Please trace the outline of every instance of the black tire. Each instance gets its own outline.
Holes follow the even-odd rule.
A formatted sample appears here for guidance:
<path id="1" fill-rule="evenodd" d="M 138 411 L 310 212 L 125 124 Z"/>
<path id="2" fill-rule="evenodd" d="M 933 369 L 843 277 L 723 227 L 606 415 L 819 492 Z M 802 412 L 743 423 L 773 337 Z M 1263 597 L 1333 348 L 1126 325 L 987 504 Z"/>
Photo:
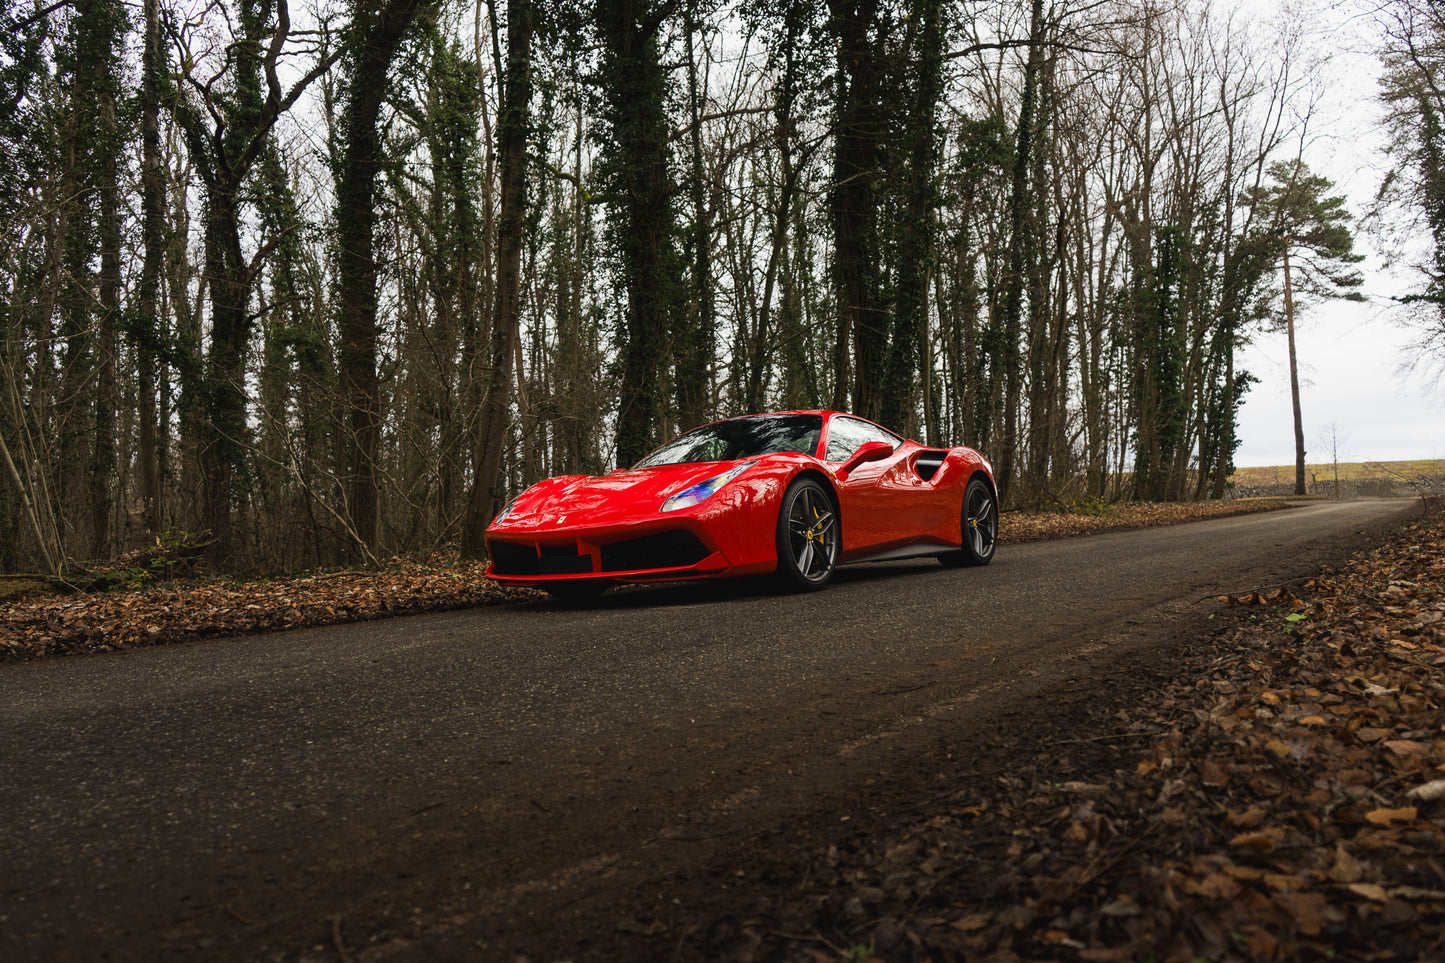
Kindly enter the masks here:
<path id="1" fill-rule="evenodd" d="M 808 478 L 801 478 L 793 482 L 783 495 L 776 527 L 776 541 L 779 576 L 788 587 L 804 591 L 815 591 L 824 587 L 831 579 L 835 570 L 840 544 L 840 531 L 836 507 L 831 494 L 821 483 Z"/>
<path id="2" fill-rule="evenodd" d="M 995 553 L 998 531 L 998 518 L 997 503 L 991 487 L 981 476 L 974 476 L 966 487 L 961 509 L 962 550 L 940 556 L 940 561 L 949 566 L 979 566 L 989 564 Z"/>
<path id="3" fill-rule="evenodd" d="M 543 588 L 553 599 L 565 605 L 576 606 L 586 605 L 598 599 L 608 587 L 606 583 L 594 580 L 581 580 L 546 584 Z"/>

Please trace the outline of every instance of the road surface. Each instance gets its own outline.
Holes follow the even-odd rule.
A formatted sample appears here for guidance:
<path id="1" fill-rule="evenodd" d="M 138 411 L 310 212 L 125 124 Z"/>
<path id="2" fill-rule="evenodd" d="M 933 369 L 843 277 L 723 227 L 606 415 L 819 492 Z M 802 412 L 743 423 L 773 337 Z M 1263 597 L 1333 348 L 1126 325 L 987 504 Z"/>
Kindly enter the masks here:
<path id="1" fill-rule="evenodd" d="M 379 939 L 374 958 L 507 958 L 553 939 L 572 916 L 604 905 L 610 893 L 714 853 L 823 796 L 861 787 L 911 752 L 1030 698 L 1045 712 L 1051 685 L 1087 678 L 1116 653 L 1144 648 L 1174 625 L 1204 619 L 1213 597 L 1297 580 L 1409 507 L 1402 501 L 1347 501 L 1127 533 L 1001 547 L 991 567 L 953 570 L 927 560 L 845 568 L 821 594 L 778 595 L 764 582 L 661 586 L 611 593 L 589 610 L 538 602 L 0 668 L 0 958 L 8 960 L 327 959 Z"/>

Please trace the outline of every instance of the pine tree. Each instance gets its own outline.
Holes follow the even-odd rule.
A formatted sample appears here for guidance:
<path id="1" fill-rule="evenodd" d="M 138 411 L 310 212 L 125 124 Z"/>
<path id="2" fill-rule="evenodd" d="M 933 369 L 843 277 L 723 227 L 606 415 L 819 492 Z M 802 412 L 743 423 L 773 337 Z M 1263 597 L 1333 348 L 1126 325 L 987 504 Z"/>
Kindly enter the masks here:
<path id="1" fill-rule="evenodd" d="M 1304 435 L 1300 401 L 1296 344 L 1296 310 L 1307 300 L 1333 298 L 1360 301 L 1364 298 L 1357 290 L 1364 281 L 1360 273 L 1349 268 L 1364 259 L 1353 251 L 1352 219 L 1343 196 L 1330 196 L 1326 193 L 1335 185 L 1325 177 L 1311 173 L 1302 159 L 1273 163 L 1267 171 L 1271 182 L 1249 192 L 1248 199 L 1254 206 L 1267 236 L 1273 239 L 1283 283 L 1283 322 L 1287 335 L 1296 450 L 1296 495 L 1306 495 Z"/>

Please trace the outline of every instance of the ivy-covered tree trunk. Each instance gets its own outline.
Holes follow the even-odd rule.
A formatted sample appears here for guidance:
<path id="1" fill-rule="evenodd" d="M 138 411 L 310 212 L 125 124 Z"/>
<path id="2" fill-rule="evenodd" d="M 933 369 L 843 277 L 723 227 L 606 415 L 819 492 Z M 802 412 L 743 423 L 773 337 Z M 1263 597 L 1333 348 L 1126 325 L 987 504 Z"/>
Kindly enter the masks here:
<path id="1" fill-rule="evenodd" d="M 100 88 L 98 100 L 100 150 L 97 187 L 100 270 L 97 287 L 99 312 L 96 351 L 96 389 L 94 409 L 93 453 L 90 468 L 90 504 L 92 523 L 92 554 L 99 558 L 112 557 L 112 515 L 119 486 L 116 479 L 118 463 L 118 378 L 119 332 L 122 307 L 122 242 L 119 167 L 123 146 L 119 116 L 120 84 L 114 73 L 117 58 L 113 47 L 103 59 L 111 80 Z M 115 36 L 117 48 L 124 38 Z M 117 13 L 116 20 L 123 21 L 123 15 Z"/>
<path id="2" fill-rule="evenodd" d="M 464 379 L 475 354 L 483 312 L 477 265 L 484 255 L 475 197 L 479 190 L 491 193 L 488 187 L 476 184 L 481 168 L 478 132 L 481 109 L 481 91 L 477 74 L 460 46 L 437 33 L 432 40 L 432 68 L 427 79 L 428 151 L 434 160 L 430 186 L 430 217 L 421 229 L 425 236 L 426 273 L 434 315 L 433 334 L 423 339 L 437 362 L 426 374 L 426 406 L 434 420 L 440 444 L 434 458 L 421 451 L 414 467 L 419 476 L 436 474 L 436 524 L 444 533 L 464 517 L 457 503 L 469 499 L 470 450 L 477 412 L 462 401 L 471 385 L 457 383 L 454 359 L 460 349 Z"/>
<path id="3" fill-rule="evenodd" d="M 86 147 L 81 176 L 91 184 L 99 265 L 94 292 L 96 321 L 93 342 L 94 391 L 91 417 L 88 502 L 90 518 L 90 550 L 93 557 L 108 557 L 111 553 L 111 517 L 115 499 L 117 458 L 117 357 L 122 288 L 121 269 L 122 252 L 119 165 L 124 145 L 120 114 L 123 94 L 117 65 L 130 22 L 122 5 L 112 0 L 89 0 L 78 8 L 79 40 L 77 74 L 85 76 L 85 103 L 74 104 L 86 129 L 80 137 Z"/>
<path id="4" fill-rule="evenodd" d="M 833 183 L 829 200 L 829 212 L 834 234 L 834 276 L 839 302 L 834 407 L 847 407 L 846 394 L 851 387 L 851 409 L 873 420 L 880 416 L 887 359 L 888 319 L 882 306 L 877 195 L 883 123 L 879 103 L 882 68 L 877 36 L 879 0 L 828 0 L 837 42 L 836 91 L 837 120 L 834 149 Z M 849 385 L 847 347 L 852 343 L 852 377 Z"/>
<path id="5" fill-rule="evenodd" d="M 526 146 L 530 126 L 532 15 L 531 0 L 510 0 L 508 7 L 507 63 L 498 135 L 501 159 L 501 212 L 498 235 L 498 266 L 491 376 L 474 449 L 476 469 L 462 551 L 471 558 L 485 553 L 484 532 L 498 506 L 498 484 L 503 451 L 507 443 L 507 426 L 514 359 L 520 322 L 521 260 L 526 228 Z"/>
<path id="6" fill-rule="evenodd" d="M 603 44 L 602 71 L 606 138 L 604 162 L 610 199 L 616 213 L 611 229 L 621 262 L 622 282 L 627 295 L 619 361 L 621 376 L 616 438 L 617 464 L 626 467 L 640 458 L 660 441 L 669 314 L 674 299 L 675 229 L 671 200 L 674 190 L 668 170 L 669 127 L 665 107 L 667 73 L 660 60 L 659 30 L 678 2 L 648 3 L 643 0 L 602 0 L 595 11 Z"/>
<path id="7" fill-rule="evenodd" d="M 715 338 L 715 302 L 712 272 L 712 207 L 709 186 L 705 178 L 702 134 L 703 92 L 700 85 L 698 0 L 688 0 L 685 28 L 688 40 L 687 90 L 690 120 L 688 189 L 692 211 L 692 225 L 688 240 L 692 273 L 689 310 L 678 312 L 673 327 L 673 346 L 678 425 L 685 430 L 703 423 L 709 414 L 709 389 Z"/>
<path id="8" fill-rule="evenodd" d="M 121 82 L 116 61 L 129 25 L 123 6 L 111 0 L 85 0 L 77 5 L 56 51 L 57 88 L 65 99 L 59 112 L 59 195 L 56 200 L 57 249 L 56 298 L 64 347 L 60 367 L 61 391 L 56 401 L 59 465 L 55 480 L 61 512 L 75 521 L 73 530 L 81 535 L 70 551 L 92 558 L 108 554 L 116 456 L 116 349 L 120 295 L 119 157 L 122 146 L 117 108 Z"/>
<path id="9" fill-rule="evenodd" d="M 374 254 L 376 173 L 383 159 L 377 124 L 386 89 L 389 70 L 402 41 L 425 0 L 392 0 L 373 12 L 369 5 L 357 4 L 353 16 L 343 164 L 337 188 L 340 298 L 339 317 L 341 382 L 346 395 L 348 446 L 346 489 L 348 516 L 352 527 L 353 551 L 373 559 L 377 547 L 378 491 L 376 472 L 381 414 L 377 365 L 377 265 Z"/>
<path id="10" fill-rule="evenodd" d="M 158 445 L 157 391 L 159 374 L 156 348 L 160 340 L 159 287 L 165 251 L 165 179 L 161 168 L 160 103 L 164 58 L 160 45 L 159 0 L 144 0 L 144 31 L 141 86 L 142 141 L 141 178 L 142 243 L 143 252 L 132 338 L 135 344 L 138 370 L 137 397 L 138 402 L 137 453 L 141 507 L 147 532 L 160 533 L 162 526 L 162 500 Z"/>
<path id="11" fill-rule="evenodd" d="M 934 208 L 937 201 L 936 175 L 938 136 L 935 118 L 942 85 L 942 58 L 944 37 L 942 0 L 922 0 L 920 14 L 922 23 L 918 39 L 916 93 L 908 121 L 909 137 L 906 183 L 899 248 L 894 320 L 880 411 L 881 422 L 897 431 L 909 433 L 918 393 L 919 356 L 928 322 L 927 284 L 933 261 Z M 931 363 L 924 363 L 924 378 L 931 378 Z"/>
<path id="12" fill-rule="evenodd" d="M 1009 203 L 1008 265 L 1002 336 L 1002 368 L 1003 388 L 1002 437 L 998 459 L 997 481 L 1001 504 L 1007 504 L 1014 477 L 1019 449 L 1020 402 L 1023 376 L 1020 342 L 1024 293 L 1034 241 L 1027 222 L 1029 173 L 1035 136 L 1035 112 L 1044 54 L 1042 46 L 1044 27 L 1042 0 L 1032 0 L 1030 19 L 1030 43 L 1019 115 Z"/>

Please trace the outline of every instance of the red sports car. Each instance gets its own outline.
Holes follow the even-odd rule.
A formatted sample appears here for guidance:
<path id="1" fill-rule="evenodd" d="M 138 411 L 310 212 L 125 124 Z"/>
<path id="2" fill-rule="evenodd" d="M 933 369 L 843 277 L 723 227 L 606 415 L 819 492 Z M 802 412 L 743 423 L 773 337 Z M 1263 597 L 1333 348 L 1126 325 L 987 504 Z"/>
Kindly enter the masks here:
<path id="1" fill-rule="evenodd" d="M 741 417 L 705 425 L 667 442 L 631 468 L 600 476 L 559 476 L 532 485 L 496 515 L 486 534 L 490 576 L 507 584 L 536 586 L 565 599 L 585 599 L 616 583 L 723 577 L 776 572 L 786 584 L 806 591 L 826 586 L 838 564 L 934 555 L 947 565 L 984 565 L 994 556 L 998 526 L 996 491 L 990 464 L 973 448 L 927 448 L 856 416 L 832 411 L 794 411 Z"/>

